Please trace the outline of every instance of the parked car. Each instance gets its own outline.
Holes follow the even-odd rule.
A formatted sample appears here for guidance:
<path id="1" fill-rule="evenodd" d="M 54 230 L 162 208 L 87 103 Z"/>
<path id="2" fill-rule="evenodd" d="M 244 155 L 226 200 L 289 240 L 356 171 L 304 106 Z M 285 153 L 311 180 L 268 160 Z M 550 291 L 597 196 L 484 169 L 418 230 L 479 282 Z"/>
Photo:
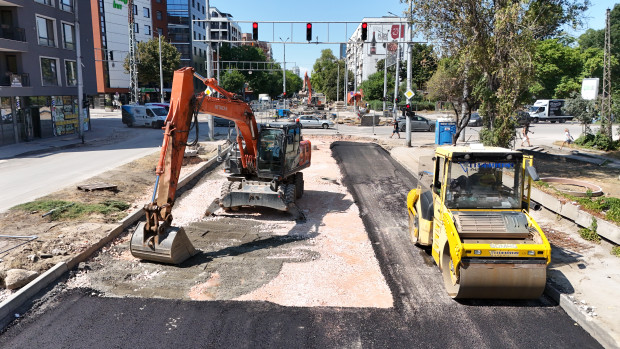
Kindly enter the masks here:
<path id="1" fill-rule="evenodd" d="M 165 108 L 156 106 L 138 105 L 122 105 L 122 122 L 129 127 L 138 126 L 149 126 L 154 128 L 163 127 L 168 113 Z"/>
<path id="2" fill-rule="evenodd" d="M 475 112 L 471 114 L 470 119 L 467 126 L 474 127 L 482 126 L 482 117 L 476 112 Z"/>
<path id="3" fill-rule="evenodd" d="M 435 132 L 435 122 L 424 117 L 417 115 L 410 116 L 411 120 L 411 131 L 424 131 Z M 397 118 L 399 130 L 402 132 L 406 132 L 406 122 L 405 124 L 406 118 L 404 117 Z"/>
<path id="4" fill-rule="evenodd" d="M 297 118 L 301 124 L 303 128 L 320 128 L 327 129 L 335 126 L 334 122 L 330 120 L 325 119 L 321 119 L 315 116 L 309 115 L 302 115 Z"/>
<path id="5" fill-rule="evenodd" d="M 513 118 L 518 125 L 522 126 L 528 123 L 532 123 L 532 119 L 529 113 L 525 111 L 518 111 L 513 117 Z"/>

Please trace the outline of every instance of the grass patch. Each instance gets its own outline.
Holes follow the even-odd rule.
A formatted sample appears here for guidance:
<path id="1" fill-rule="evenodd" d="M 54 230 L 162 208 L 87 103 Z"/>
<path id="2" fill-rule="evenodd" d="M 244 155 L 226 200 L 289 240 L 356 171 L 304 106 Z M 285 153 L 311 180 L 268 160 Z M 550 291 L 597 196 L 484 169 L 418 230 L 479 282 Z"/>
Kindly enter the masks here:
<path id="1" fill-rule="evenodd" d="M 64 219 L 70 220 L 77 219 L 87 216 L 94 213 L 101 214 L 107 216 L 113 216 L 128 209 L 130 205 L 124 202 L 115 200 L 106 200 L 99 203 L 89 204 L 77 202 L 72 202 L 60 200 L 39 200 L 14 206 L 16 209 L 33 213 L 40 213 L 49 217 L 52 221 Z"/>
<path id="2" fill-rule="evenodd" d="M 572 201 L 576 202 L 585 209 L 591 211 L 591 212 L 604 213 L 606 220 L 620 224 L 620 198 L 608 197 L 603 196 L 599 197 L 591 197 L 591 191 L 587 191 L 588 197 L 576 197 L 560 191 L 555 188 L 548 183 L 540 181 L 537 181 L 533 183 L 539 188 L 553 189 L 556 194 Z"/>
<path id="3" fill-rule="evenodd" d="M 611 254 L 617 256 L 615 257 L 620 257 L 620 246 L 614 246 L 611 250 Z"/>

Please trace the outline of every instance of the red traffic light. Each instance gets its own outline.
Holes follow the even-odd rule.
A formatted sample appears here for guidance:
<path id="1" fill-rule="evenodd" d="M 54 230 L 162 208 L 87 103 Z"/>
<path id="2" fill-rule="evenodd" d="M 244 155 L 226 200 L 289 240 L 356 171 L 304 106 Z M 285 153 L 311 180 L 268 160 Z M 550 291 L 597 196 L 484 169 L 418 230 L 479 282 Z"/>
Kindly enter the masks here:
<path id="1" fill-rule="evenodd" d="M 409 111 L 411 110 L 411 105 L 410 104 L 406 104 L 406 110 Z"/>
<path id="2" fill-rule="evenodd" d="M 253 22 L 252 29 L 253 27 L 252 38 L 255 41 L 259 40 L 258 39 L 258 24 L 257 22 Z"/>
<path id="3" fill-rule="evenodd" d="M 312 39 L 312 23 L 307 23 L 306 28 L 306 39 L 307 41 L 311 41 Z"/>
<path id="4" fill-rule="evenodd" d="M 361 37 L 362 41 L 366 41 L 367 39 L 367 33 L 368 27 L 367 22 L 362 22 L 361 27 Z"/>

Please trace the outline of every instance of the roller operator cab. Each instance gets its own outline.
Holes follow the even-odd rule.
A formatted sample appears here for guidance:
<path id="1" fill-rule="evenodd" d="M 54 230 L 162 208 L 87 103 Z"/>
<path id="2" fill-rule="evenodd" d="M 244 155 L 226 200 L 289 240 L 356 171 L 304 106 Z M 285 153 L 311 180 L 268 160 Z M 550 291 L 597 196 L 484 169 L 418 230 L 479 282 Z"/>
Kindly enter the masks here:
<path id="1" fill-rule="evenodd" d="M 417 188 L 410 191 L 407 198 L 407 205 L 409 217 L 409 231 L 412 241 L 419 246 L 431 246 L 432 257 L 441 270 L 446 291 L 452 298 L 521 299 L 534 299 L 540 297 L 546 285 L 546 268 L 550 261 L 551 249 L 546 237 L 536 222 L 529 214 L 531 185 L 538 177 L 532 165 L 532 157 L 505 148 L 485 148 L 481 146 L 443 146 L 436 149 L 433 159 L 420 159 L 421 172 Z"/>
<path id="2" fill-rule="evenodd" d="M 310 166 L 310 142 L 302 140 L 301 127 L 300 123 L 273 123 L 262 125 L 259 131 L 256 164 L 256 171 L 247 171 L 242 164 L 237 144 L 231 149 L 225 161 L 225 171 L 228 175 L 228 181 L 223 185 L 220 197 L 220 206 L 226 209 L 236 208 L 242 206 L 264 206 L 284 211 L 288 210 L 290 204 L 303 195 L 304 189 L 304 183 L 302 169 Z"/>

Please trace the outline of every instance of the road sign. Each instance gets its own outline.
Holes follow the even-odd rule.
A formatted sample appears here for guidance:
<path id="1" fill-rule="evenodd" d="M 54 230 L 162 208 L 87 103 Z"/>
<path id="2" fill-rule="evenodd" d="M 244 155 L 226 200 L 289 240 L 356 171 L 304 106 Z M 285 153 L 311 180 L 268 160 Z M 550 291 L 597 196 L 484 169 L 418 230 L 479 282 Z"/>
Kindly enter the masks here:
<path id="1" fill-rule="evenodd" d="M 407 99 L 411 99 L 415 94 L 412 90 L 407 90 L 404 94 Z"/>
<path id="2" fill-rule="evenodd" d="M 205 91 L 205 94 L 207 94 L 207 96 L 211 96 L 213 93 L 213 92 L 209 86 Z"/>

